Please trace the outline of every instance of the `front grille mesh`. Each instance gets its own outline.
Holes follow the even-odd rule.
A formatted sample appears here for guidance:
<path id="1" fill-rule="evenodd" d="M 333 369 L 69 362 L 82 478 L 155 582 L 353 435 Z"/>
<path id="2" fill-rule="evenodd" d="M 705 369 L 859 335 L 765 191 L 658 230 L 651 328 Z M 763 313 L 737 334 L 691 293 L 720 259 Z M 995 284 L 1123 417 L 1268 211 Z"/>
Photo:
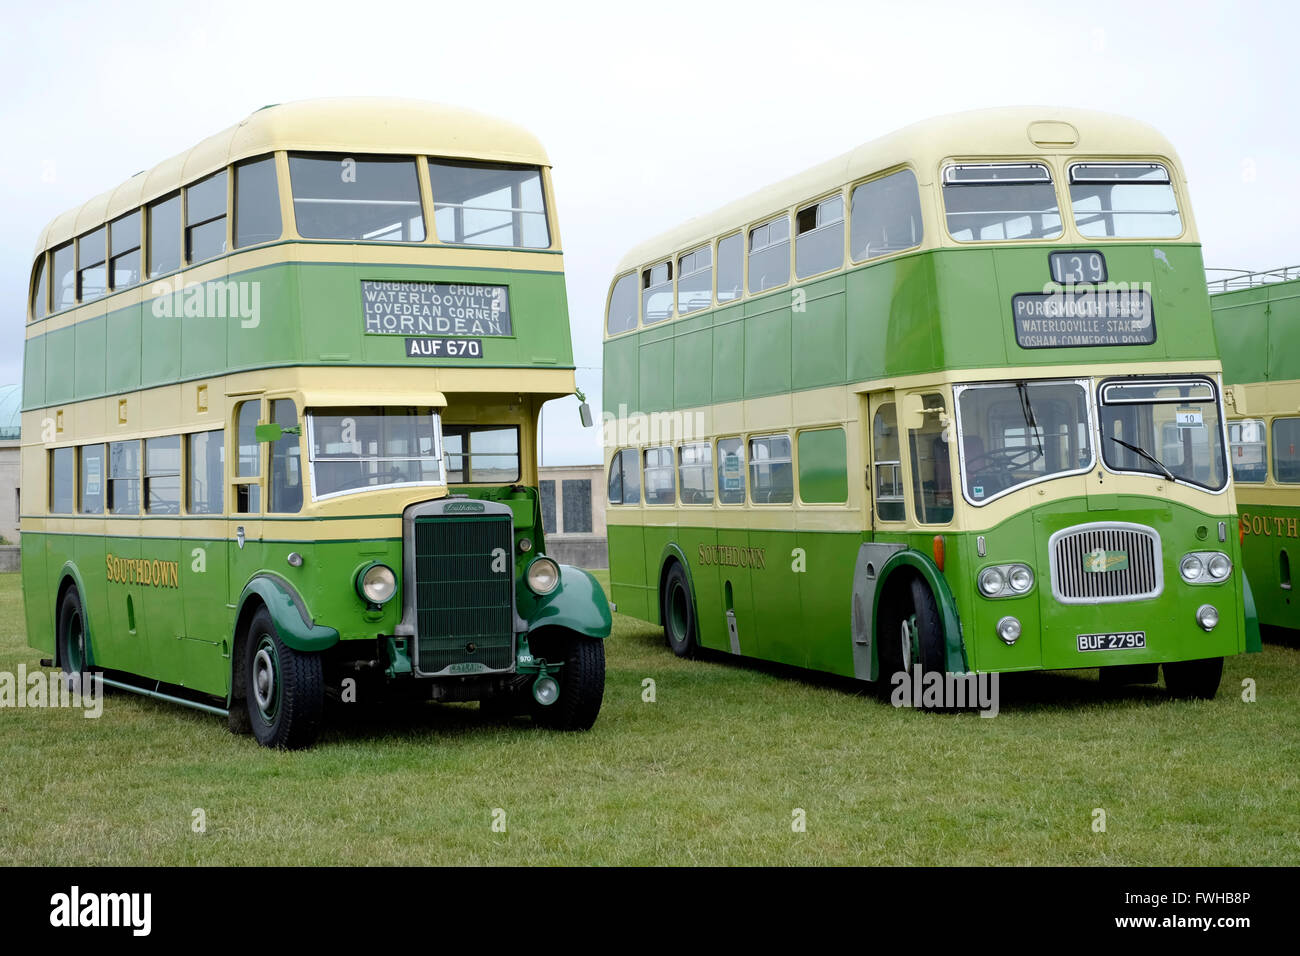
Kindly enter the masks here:
<path id="1" fill-rule="evenodd" d="M 1053 555 L 1053 588 L 1058 599 L 1081 602 L 1099 602 L 1137 600 L 1152 597 L 1160 593 L 1162 585 L 1160 546 L 1158 536 L 1150 529 L 1118 528 L 1103 526 L 1084 526 L 1060 535 L 1055 541 Z M 1084 571 L 1084 560 L 1093 551 L 1124 552 L 1128 555 L 1128 568 L 1096 572 Z"/>
<path id="2" fill-rule="evenodd" d="M 415 597 L 417 636 L 417 666 L 422 673 L 437 673 L 453 665 L 478 663 L 491 670 L 505 670 L 513 665 L 513 563 L 512 520 L 510 515 L 492 516 L 419 518 L 415 523 Z M 493 571 L 494 553 L 499 548 L 497 562 L 504 560 L 505 571 Z"/>

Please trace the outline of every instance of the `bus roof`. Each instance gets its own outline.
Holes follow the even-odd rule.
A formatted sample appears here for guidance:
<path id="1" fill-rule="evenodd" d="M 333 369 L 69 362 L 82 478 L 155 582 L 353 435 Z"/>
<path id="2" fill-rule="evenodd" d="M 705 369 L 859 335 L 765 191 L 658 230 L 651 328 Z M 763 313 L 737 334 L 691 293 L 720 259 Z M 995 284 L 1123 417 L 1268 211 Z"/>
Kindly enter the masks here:
<path id="1" fill-rule="evenodd" d="M 1048 155 L 1131 155 L 1161 157 L 1172 163 L 1171 175 L 1182 181 L 1182 167 L 1170 142 L 1151 126 L 1127 117 L 1089 110 L 1043 107 L 1013 107 L 956 113 L 921 121 L 877 139 L 700 217 L 696 217 L 631 249 L 618 264 L 616 276 L 642 265 L 662 260 L 740 227 L 835 190 L 845 184 L 906 164 L 914 169 L 921 187 L 933 184 L 943 160 L 985 157 L 1028 157 Z"/>
<path id="2" fill-rule="evenodd" d="M 277 150 L 342 151 L 359 154 L 423 155 L 547 166 L 550 162 L 538 139 L 520 126 L 479 113 L 417 100 L 367 97 L 308 100 L 262 107 L 237 124 L 211 137 L 52 220 L 38 237 L 37 254 L 235 162 Z"/>

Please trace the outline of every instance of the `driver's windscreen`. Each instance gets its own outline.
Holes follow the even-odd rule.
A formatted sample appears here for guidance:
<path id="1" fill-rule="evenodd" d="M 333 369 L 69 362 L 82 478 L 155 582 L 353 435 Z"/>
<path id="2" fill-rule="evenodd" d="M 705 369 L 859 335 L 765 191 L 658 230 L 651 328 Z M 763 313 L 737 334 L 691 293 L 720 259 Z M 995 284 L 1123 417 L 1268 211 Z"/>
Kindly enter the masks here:
<path id="1" fill-rule="evenodd" d="M 1226 465 L 1216 391 L 1210 381 L 1195 379 L 1183 381 L 1142 380 L 1113 381 L 1102 384 L 1100 406 L 1101 450 L 1107 466 L 1114 471 L 1138 472 L 1174 478 L 1217 490 L 1226 485 Z"/>
<path id="2" fill-rule="evenodd" d="M 1058 474 L 1074 473 L 1089 468 L 1093 460 L 1086 389 L 1078 382 L 1025 382 L 961 387 L 957 401 L 961 439 L 962 479 L 966 498 L 977 505 L 1019 486 Z"/>

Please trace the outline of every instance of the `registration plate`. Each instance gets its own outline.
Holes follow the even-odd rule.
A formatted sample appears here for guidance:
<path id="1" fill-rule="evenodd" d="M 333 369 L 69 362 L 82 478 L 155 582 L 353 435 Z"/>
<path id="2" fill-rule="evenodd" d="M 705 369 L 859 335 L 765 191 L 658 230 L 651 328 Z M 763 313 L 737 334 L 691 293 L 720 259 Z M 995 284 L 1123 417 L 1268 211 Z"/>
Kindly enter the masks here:
<path id="1" fill-rule="evenodd" d="M 1108 651 L 1130 649 L 1141 649 L 1146 647 L 1146 641 L 1145 632 L 1125 632 L 1086 634 L 1077 635 L 1077 648 L 1079 652 L 1096 651 Z"/>

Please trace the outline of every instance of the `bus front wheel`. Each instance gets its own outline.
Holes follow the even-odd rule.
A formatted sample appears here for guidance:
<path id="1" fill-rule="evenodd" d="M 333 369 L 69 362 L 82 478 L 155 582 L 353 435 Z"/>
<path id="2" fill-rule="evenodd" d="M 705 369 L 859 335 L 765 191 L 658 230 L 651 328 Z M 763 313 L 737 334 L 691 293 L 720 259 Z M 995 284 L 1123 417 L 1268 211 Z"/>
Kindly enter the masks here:
<path id="1" fill-rule="evenodd" d="M 535 699 L 531 700 L 532 715 L 536 724 L 556 730 L 588 730 L 594 724 L 602 703 L 605 680 L 605 658 L 603 641 L 564 630 L 554 629 L 529 640 L 532 653 L 548 662 L 563 663 L 556 674 L 559 685 L 559 695 L 552 703 L 543 705 Z"/>
<path id="2" fill-rule="evenodd" d="M 296 651 L 283 643 L 276 632 L 270 613 L 263 607 L 256 612 L 250 623 L 243 661 L 246 692 L 246 707 L 254 735 L 261 745 L 281 749 L 297 749 L 309 746 L 315 741 L 321 726 L 325 695 L 322 663 L 319 655 Z"/>
<path id="3" fill-rule="evenodd" d="M 883 601 L 875 635 L 878 647 L 879 681 L 887 690 L 897 673 L 909 674 L 914 666 L 920 666 L 923 675 L 932 672 L 944 673 L 945 665 L 943 625 L 937 603 L 928 585 L 918 576 L 911 576 L 908 580 L 894 583 Z"/>
<path id="4" fill-rule="evenodd" d="M 1167 662 L 1162 665 L 1167 689 L 1174 697 L 1182 699 L 1214 699 L 1222 677 L 1223 657 L 1216 658 L 1176 662 Z"/>
<path id="5" fill-rule="evenodd" d="M 681 564 L 674 562 L 665 578 L 661 612 L 666 640 L 675 655 L 679 657 L 694 657 L 697 647 L 695 611 L 688 580 Z"/>

